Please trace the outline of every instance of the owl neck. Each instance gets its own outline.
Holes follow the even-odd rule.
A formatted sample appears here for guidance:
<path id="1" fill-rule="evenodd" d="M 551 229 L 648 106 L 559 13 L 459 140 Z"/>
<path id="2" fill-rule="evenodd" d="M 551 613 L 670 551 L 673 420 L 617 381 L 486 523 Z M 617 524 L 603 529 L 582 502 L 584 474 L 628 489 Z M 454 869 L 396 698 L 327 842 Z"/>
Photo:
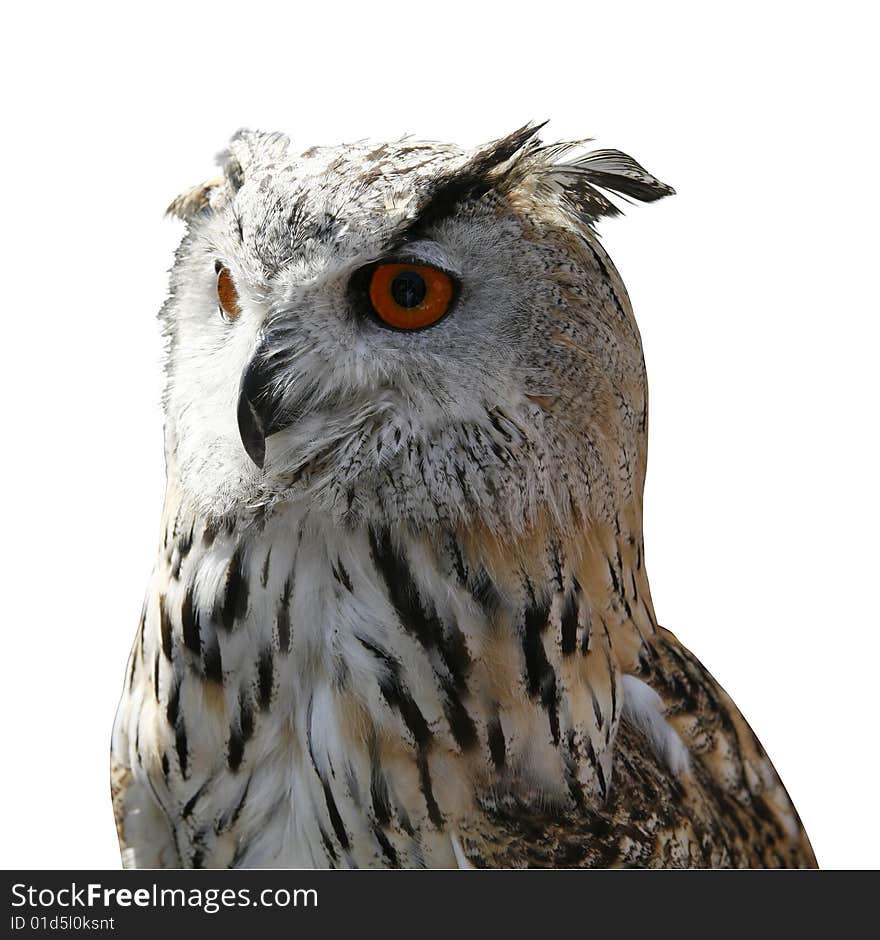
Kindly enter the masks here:
<path id="1" fill-rule="evenodd" d="M 354 486 L 342 492 L 322 483 L 314 486 L 314 497 L 301 496 L 287 501 L 286 484 L 279 479 L 277 493 L 270 488 L 231 487 L 263 502 L 261 508 L 237 508 L 220 518 L 206 518 L 187 495 L 176 457 L 174 428 L 166 427 L 166 463 L 168 474 L 166 517 L 175 529 L 181 517 L 192 520 L 189 527 L 202 528 L 212 540 L 217 531 L 228 533 L 216 545 L 235 545 L 235 558 L 243 564 L 274 547 L 283 554 L 292 543 L 310 545 L 332 571 L 334 555 L 367 545 L 368 567 L 376 568 L 376 539 L 388 539 L 397 551 L 418 554 L 417 568 L 435 572 L 439 584 L 464 594 L 491 595 L 515 611 L 546 603 L 555 594 L 572 591 L 581 598 L 585 616 L 595 614 L 603 631 L 641 637 L 654 632 L 656 625 L 644 561 L 641 496 L 646 468 L 646 412 L 639 429 L 629 434 L 596 435 L 576 482 L 560 467 L 544 476 L 517 478 L 501 472 L 496 480 L 490 473 L 504 461 L 487 462 L 486 498 L 460 499 L 452 509 L 442 499 L 433 504 L 423 469 L 418 473 L 421 488 L 407 489 L 405 472 L 391 488 L 379 497 L 371 490 L 381 482 L 366 474 L 366 497 Z M 215 501 L 205 494 L 200 506 L 223 504 L 222 495 Z M 415 513 L 436 522 L 416 524 L 408 521 Z M 626 441 L 618 450 L 613 444 L 619 435 Z M 623 464 L 617 475 L 605 468 Z M 351 513 L 352 504 L 361 507 L 357 516 Z"/>
<path id="2" fill-rule="evenodd" d="M 576 653 L 587 657 L 600 647 L 624 670 L 635 666 L 642 641 L 657 629 L 644 560 L 640 503 L 634 502 L 608 521 L 584 520 L 563 537 L 551 519 L 539 517 L 526 531 L 509 537 L 479 526 L 417 530 L 399 526 L 343 528 L 302 504 L 277 505 L 270 514 L 215 520 L 201 517 L 186 505 L 176 487 L 169 486 L 159 566 L 193 593 L 192 602 L 204 608 L 203 624 L 219 620 L 221 629 L 236 631 L 239 619 L 268 633 L 277 647 L 277 622 L 302 623 L 296 634 L 310 665 L 310 675 L 338 676 L 351 649 L 380 640 L 393 655 L 398 639 L 405 647 L 414 636 L 427 653 L 451 632 L 466 659 L 471 662 L 489 640 L 509 644 L 513 656 L 518 645 L 534 644 L 536 630 L 547 659 L 563 663 Z M 347 642 L 339 643 L 340 630 L 325 619 L 342 618 Z"/>

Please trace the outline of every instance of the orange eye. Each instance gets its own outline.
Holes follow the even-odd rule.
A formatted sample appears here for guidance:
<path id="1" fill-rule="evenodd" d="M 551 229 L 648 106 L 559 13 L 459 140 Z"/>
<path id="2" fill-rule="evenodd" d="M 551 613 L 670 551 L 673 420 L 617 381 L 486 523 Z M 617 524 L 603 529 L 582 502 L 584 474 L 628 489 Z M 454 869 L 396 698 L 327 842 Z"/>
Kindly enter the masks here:
<path id="1" fill-rule="evenodd" d="M 219 304 L 224 317 L 232 322 L 241 314 L 237 290 L 232 276 L 227 268 L 218 262 L 215 267 L 217 274 L 216 291 Z"/>
<path id="2" fill-rule="evenodd" d="M 454 284 L 451 277 L 438 269 L 424 265 L 397 263 L 381 263 L 373 271 L 369 286 L 369 295 L 372 306 L 379 318 L 390 327 L 401 330 L 417 330 L 433 325 L 441 319 L 450 307 L 454 292 Z"/>

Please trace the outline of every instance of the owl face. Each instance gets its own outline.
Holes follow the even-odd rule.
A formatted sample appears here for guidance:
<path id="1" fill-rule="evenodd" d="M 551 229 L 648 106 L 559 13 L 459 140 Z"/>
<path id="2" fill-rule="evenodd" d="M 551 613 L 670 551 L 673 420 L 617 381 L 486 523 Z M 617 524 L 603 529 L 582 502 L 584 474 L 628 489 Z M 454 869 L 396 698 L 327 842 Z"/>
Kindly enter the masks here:
<path id="1" fill-rule="evenodd" d="M 181 196 L 170 208 L 189 222 L 172 274 L 171 295 L 162 313 L 169 346 L 165 402 L 169 466 L 193 504 L 208 515 L 247 512 L 301 499 L 330 513 L 339 524 L 465 525 L 477 520 L 499 530 L 522 527 L 546 510 L 562 521 L 613 505 L 623 491 L 638 491 L 643 470 L 646 393 L 641 346 L 623 286 L 592 231 L 594 219 L 616 211 L 600 187 L 647 200 L 671 191 L 623 154 L 608 150 L 563 163 L 568 146 L 542 147 L 530 126 L 473 153 L 433 143 L 360 144 L 295 153 L 286 137 L 239 133 L 223 156 L 224 177 Z"/>

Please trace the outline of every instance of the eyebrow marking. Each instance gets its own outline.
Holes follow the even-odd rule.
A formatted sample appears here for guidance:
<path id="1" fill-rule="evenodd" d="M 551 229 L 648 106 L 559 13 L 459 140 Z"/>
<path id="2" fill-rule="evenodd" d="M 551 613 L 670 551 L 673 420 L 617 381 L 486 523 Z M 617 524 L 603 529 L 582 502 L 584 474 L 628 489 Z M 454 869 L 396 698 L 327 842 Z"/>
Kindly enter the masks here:
<path id="1" fill-rule="evenodd" d="M 480 198 L 493 190 L 502 190 L 510 180 L 517 163 L 498 173 L 499 165 L 509 161 L 531 141 L 532 146 L 526 153 L 538 146 L 540 141 L 535 137 L 544 124 L 527 124 L 507 136 L 488 145 L 477 153 L 463 166 L 440 175 L 433 182 L 426 198 L 415 214 L 395 236 L 386 247 L 391 250 L 397 248 L 403 243 L 422 238 L 426 230 L 452 215 L 462 203 Z"/>

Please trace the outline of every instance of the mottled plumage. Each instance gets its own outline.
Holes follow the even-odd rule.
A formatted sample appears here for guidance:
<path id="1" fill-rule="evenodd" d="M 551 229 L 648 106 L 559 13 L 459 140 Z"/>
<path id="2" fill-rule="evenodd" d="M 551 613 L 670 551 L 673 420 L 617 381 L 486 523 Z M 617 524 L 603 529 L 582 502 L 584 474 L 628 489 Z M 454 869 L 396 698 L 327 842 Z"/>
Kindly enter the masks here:
<path id="1" fill-rule="evenodd" d="M 137 866 L 674 866 L 808 866 L 816 863 L 791 801 L 746 722 L 704 668 L 655 619 L 644 562 L 642 499 L 646 460 L 647 388 L 640 340 L 624 287 L 592 228 L 599 217 L 617 212 L 608 191 L 648 202 L 672 191 L 616 150 L 582 155 L 576 145 L 542 146 L 529 126 L 476 152 L 409 141 L 296 151 L 284 136 L 241 132 L 223 156 L 223 177 L 179 197 L 170 210 L 188 221 L 162 318 L 168 340 L 166 411 L 167 491 L 160 550 L 130 662 L 113 740 L 113 797 L 124 861 Z M 415 332 L 390 331 L 365 310 L 361 272 L 379 259 L 400 258 L 448 270 L 460 285 L 453 309 L 435 326 Z M 220 263 L 232 273 L 242 309 L 234 323 L 218 315 L 214 272 Z"/>

